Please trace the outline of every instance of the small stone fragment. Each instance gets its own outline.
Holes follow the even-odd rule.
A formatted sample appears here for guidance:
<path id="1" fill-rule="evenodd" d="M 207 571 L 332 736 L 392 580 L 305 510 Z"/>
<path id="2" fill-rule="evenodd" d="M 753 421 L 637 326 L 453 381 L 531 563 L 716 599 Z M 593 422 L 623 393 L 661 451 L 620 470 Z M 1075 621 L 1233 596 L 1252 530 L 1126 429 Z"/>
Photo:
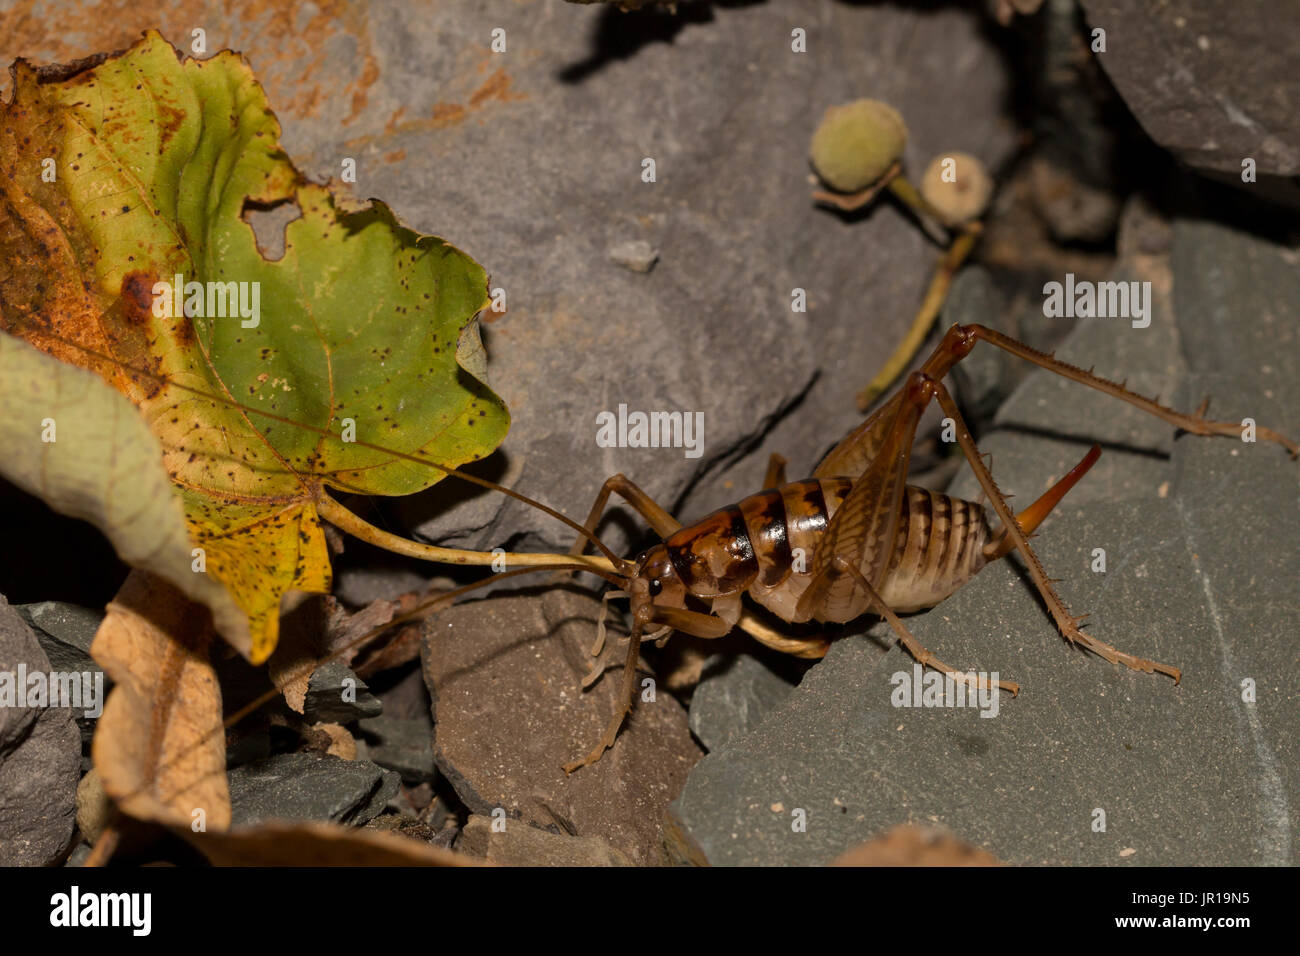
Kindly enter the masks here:
<path id="1" fill-rule="evenodd" d="M 304 714 L 310 723 L 348 723 L 357 719 L 378 716 L 382 711 L 382 702 L 369 692 L 368 686 L 353 671 L 340 661 L 333 660 L 316 669 L 310 679 L 304 707 Z"/>
<path id="2" fill-rule="evenodd" d="M 407 719 L 384 715 L 360 721 L 360 741 L 363 756 L 381 766 L 399 773 L 405 782 L 415 784 L 433 780 L 436 772 L 433 747 L 433 732 L 428 719 Z"/>
<path id="3" fill-rule="evenodd" d="M 631 240 L 618 243 L 612 246 L 609 251 L 609 258 L 615 263 L 637 273 L 649 273 L 658 259 L 658 253 L 646 240 Z"/>
<path id="4" fill-rule="evenodd" d="M 400 776 L 365 760 L 348 761 L 311 752 L 278 755 L 233 769 L 229 774 L 232 826 L 249 825 L 273 819 L 313 819 L 360 825 L 375 817 L 400 787 Z"/>

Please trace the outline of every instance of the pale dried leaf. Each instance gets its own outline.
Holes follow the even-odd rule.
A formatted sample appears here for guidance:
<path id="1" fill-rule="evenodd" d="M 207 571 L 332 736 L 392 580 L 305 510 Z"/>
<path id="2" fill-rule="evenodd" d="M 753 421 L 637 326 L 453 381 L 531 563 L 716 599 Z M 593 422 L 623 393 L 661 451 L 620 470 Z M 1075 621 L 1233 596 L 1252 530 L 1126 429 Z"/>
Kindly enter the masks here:
<path id="1" fill-rule="evenodd" d="M 994 856 L 943 831 L 904 824 L 895 827 L 881 836 L 852 848 L 832 862 L 831 866 L 883 866 L 887 867 L 908 866 L 998 866 L 1002 864 Z"/>
<path id="2" fill-rule="evenodd" d="M 188 840 L 216 866 L 296 866 L 311 867 L 346 866 L 480 866 L 481 862 L 457 853 L 384 832 L 349 828 L 321 821 L 276 821 L 251 827 L 219 832 L 193 833 L 188 827 L 175 829 L 176 834 Z"/>
<path id="3" fill-rule="evenodd" d="M 211 625 L 208 613 L 158 577 L 134 570 L 113 600 L 91 646 L 91 654 L 116 684 L 107 701 L 92 743 L 92 756 L 105 793 L 130 817 L 189 828 L 199 809 L 209 830 L 225 829 L 230 822 L 230 805 L 225 766 L 225 740 L 220 689 L 209 656 Z"/>
<path id="4" fill-rule="evenodd" d="M 192 547 L 182 512 L 162 462 L 163 449 L 130 401 L 89 371 L 66 364 L 5 333 L 0 335 L 0 474 L 61 513 L 90 522 L 106 536 L 124 563 L 153 572 L 212 610 L 219 632 L 238 650 L 247 655 L 251 645 L 247 619 L 218 581 L 192 570 Z M 54 441 L 44 441 L 46 419 L 52 421 Z"/>

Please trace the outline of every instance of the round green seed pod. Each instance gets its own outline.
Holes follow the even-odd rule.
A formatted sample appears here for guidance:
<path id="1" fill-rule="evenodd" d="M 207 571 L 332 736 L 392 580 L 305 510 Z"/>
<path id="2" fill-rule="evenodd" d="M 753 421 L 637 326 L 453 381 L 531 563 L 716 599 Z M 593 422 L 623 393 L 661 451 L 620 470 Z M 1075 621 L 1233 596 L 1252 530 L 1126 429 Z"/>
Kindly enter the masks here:
<path id="1" fill-rule="evenodd" d="M 822 180 L 833 189 L 848 193 L 861 191 L 880 179 L 901 156 L 907 140 L 907 129 L 900 115 L 890 106 L 877 100 L 862 99 L 828 108 L 812 138 L 810 152 L 812 165 Z"/>
<path id="2" fill-rule="evenodd" d="M 919 184 L 919 190 L 923 198 L 939 212 L 948 226 L 957 226 L 979 217 L 988 205 L 993 189 L 992 181 L 980 160 L 965 152 L 948 152 L 935 157 L 928 166 Z"/>

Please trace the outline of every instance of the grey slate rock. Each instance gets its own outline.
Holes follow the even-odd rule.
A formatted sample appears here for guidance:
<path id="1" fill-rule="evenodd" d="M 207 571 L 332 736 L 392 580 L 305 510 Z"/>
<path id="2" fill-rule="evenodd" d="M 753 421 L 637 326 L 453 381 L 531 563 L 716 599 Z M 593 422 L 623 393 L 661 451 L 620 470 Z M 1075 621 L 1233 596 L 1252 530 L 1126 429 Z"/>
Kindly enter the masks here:
<path id="1" fill-rule="evenodd" d="M 385 768 L 398 772 L 404 781 L 411 784 L 433 780 L 436 773 L 433 746 L 433 729 L 428 718 L 399 718 L 384 715 L 360 721 L 360 742 L 365 747 L 362 756 Z"/>
<path id="2" fill-rule="evenodd" d="M 60 707 L 32 707 L 0 706 L 0 866 L 44 866 L 56 862 L 68 848 L 75 826 L 75 798 L 81 764 L 80 736 L 71 711 Z M 27 674 L 51 672 L 51 665 L 32 631 L 15 608 L 0 595 L 0 672 L 15 675 L 23 664 Z"/>
<path id="3" fill-rule="evenodd" d="M 689 711 L 690 728 L 708 751 L 724 746 L 736 737 L 752 730 L 787 697 L 793 687 L 790 683 L 770 670 L 758 659 L 747 654 L 734 657 L 722 670 L 707 675 L 694 690 Z"/>
<path id="4" fill-rule="evenodd" d="M 911 657 L 858 636 L 844 637 L 758 729 L 700 761 L 664 826 L 676 856 L 718 863 L 819 863 L 901 821 L 938 823 L 1010 863 L 1290 865 L 1294 860 L 1300 757 L 1294 737 L 1297 693 L 1289 684 L 1293 623 L 1300 611 L 1300 468 L 1278 446 L 1173 434 L 1160 422 L 1149 436 L 1121 403 L 1086 411 L 1087 389 L 1055 393 L 1052 375 L 1034 372 L 998 419 L 1048 430 L 1086 422 L 1073 449 L 1048 450 L 1005 427 L 988 438 L 1000 484 L 1028 499 L 1077 458 L 1092 437 L 1171 449 L 1167 462 L 1106 452 L 1117 464 L 1079 484 L 1035 539 L 1035 547 L 1072 613 L 1091 612 L 1088 631 L 1122 649 L 1183 668 L 1183 683 L 1131 671 L 1066 647 L 1015 558 L 994 564 L 940 606 L 906 620 L 917 640 L 951 665 L 995 671 L 1023 687 L 1019 699 L 1001 699 L 997 718 L 981 718 L 975 710 L 893 708 L 891 674 L 912 672 Z M 1293 434 L 1300 416 L 1300 350 L 1295 347 L 1300 292 L 1295 252 L 1210 224 L 1177 222 L 1169 258 L 1129 255 L 1120 268 L 1159 283 L 1172 261 L 1172 296 L 1146 331 L 1116 327 L 1108 349 L 1101 319 L 1081 322 L 1065 352 L 1105 373 L 1123 369 L 1136 389 L 1157 388 L 1177 408 L 1193 408 L 1207 391 L 1215 395 L 1211 416 L 1234 421 L 1245 415 Z M 798 807 L 808 812 L 807 833 L 792 832 L 790 813 Z M 1097 547 L 1107 551 L 1106 573 L 1090 571 Z M 869 634 L 892 643 L 888 627 L 876 622 Z M 1092 829 L 1098 807 L 1106 813 L 1106 832 Z M 1257 701 L 1243 699 L 1245 679 L 1254 680 Z"/>
<path id="5" fill-rule="evenodd" d="M 60 602 L 42 602 L 15 607 L 30 626 L 50 662 L 50 668 L 57 671 L 102 675 L 105 700 L 114 683 L 90 655 L 89 650 L 95 634 L 104 616 L 104 612 Z M 81 734 L 83 749 L 87 754 L 98 718 L 87 717 L 83 709 L 72 712 Z"/>
<path id="6" fill-rule="evenodd" d="M 1289 176 L 1300 174 L 1300 117 L 1295 108 L 1300 99 L 1300 62 L 1296 54 L 1295 36 L 1300 35 L 1300 6 L 1284 3 L 1263 5 L 1250 15 L 1234 0 L 1206 0 L 1193 4 L 1155 4 L 1140 0 L 1080 0 L 1090 27 L 1107 30 L 1107 51 L 1096 56 L 1142 127 L 1156 142 L 1192 166 L 1224 172 L 1240 186 L 1241 160 L 1253 156 L 1262 175 Z"/>
<path id="7" fill-rule="evenodd" d="M 325 820 L 360 826 L 378 815 L 400 787 L 400 775 L 365 760 L 346 761 L 332 756 L 314 753 L 293 753 L 277 755 L 232 769 L 229 774 L 233 826 L 251 825 L 273 819 Z"/>
<path id="8" fill-rule="evenodd" d="M 1074 612 L 1091 611 L 1090 632 L 1132 653 L 1145 654 L 1183 667 L 1184 682 L 1134 672 L 1068 649 L 1014 565 L 1000 561 L 936 609 L 907 619 L 915 638 L 953 666 L 995 671 L 1023 687 L 1018 699 L 1000 698 L 998 716 L 984 719 L 976 709 L 893 708 L 891 675 L 912 673 L 913 660 L 896 647 L 885 653 L 863 636 L 842 638 L 782 707 L 752 734 L 702 760 L 669 813 L 714 864 L 819 864 L 900 822 L 936 822 L 1011 864 L 1230 864 L 1279 862 L 1275 848 L 1262 846 L 1258 836 L 1265 821 L 1266 796 L 1237 730 L 1246 713 L 1226 680 L 1209 612 L 1175 505 L 1167 501 L 1069 508 L 1036 543 L 1049 573 L 1068 576 L 1061 593 Z M 1089 573 L 1091 549 L 1100 545 L 1111 555 L 1107 574 Z M 792 832 L 791 812 L 798 807 L 807 811 L 807 832 Z M 1106 811 L 1107 832 L 1092 832 L 1095 807 Z"/>
<path id="9" fill-rule="evenodd" d="M 382 702 L 370 692 L 368 686 L 346 665 L 336 659 L 316 669 L 311 676 L 304 706 L 304 715 L 310 722 L 335 723 L 345 724 L 361 718 L 375 717 L 382 713 Z M 355 700 L 344 700 L 345 689 L 354 693 Z"/>
<path id="10" fill-rule="evenodd" d="M 1258 837 L 1262 854 L 1270 848 L 1275 863 L 1287 860 L 1282 848 L 1300 843 L 1300 743 L 1295 732 L 1300 694 L 1293 685 L 1295 621 L 1300 610 L 1300 467 L 1276 445 L 1180 440 L 1174 454 L 1177 500 L 1192 550 L 1197 555 L 1227 690 L 1240 702 L 1243 679 L 1255 681 L 1257 702 L 1239 705 L 1235 726 L 1243 749 L 1254 758 L 1252 773 L 1267 783 L 1267 811 Z M 1235 421 L 1248 416 L 1297 440 L 1300 429 L 1300 274 L 1297 252 L 1211 223 L 1179 222 L 1174 231 L 1175 297 L 1191 372 L 1187 389 L 1189 404 L 1211 394 L 1210 416 Z"/>
<path id="11" fill-rule="evenodd" d="M 53 601 L 17 606 L 17 610 L 33 629 L 54 669 L 71 671 L 102 670 L 90 656 L 90 647 L 98 628 L 104 617 L 104 612 L 65 603 Z"/>
<path id="12" fill-rule="evenodd" d="M 512 410 L 512 432 L 481 473 L 581 518 L 606 477 L 621 471 L 669 506 L 698 482 L 688 513 L 711 511 L 737 477 L 756 482 L 769 450 L 781 450 L 800 468 L 856 422 L 853 395 L 884 360 L 919 302 L 933 264 L 933 248 L 909 219 L 887 203 L 855 222 L 811 203 L 807 144 L 824 106 L 868 95 L 887 99 L 904 114 L 910 129 L 907 163 L 919 172 L 935 153 L 959 143 L 995 168 L 1016 145 L 1002 109 L 1009 84 L 1004 60 L 976 11 L 817 3 L 711 6 L 705 19 L 684 17 L 671 43 L 633 43 L 634 53 L 613 57 L 600 44 L 610 30 L 631 41 L 651 22 L 638 13 L 609 19 L 600 9 L 494 0 L 442 9 L 436 18 L 412 17 L 407 4 L 386 0 L 366 7 L 363 39 L 348 38 L 329 59 L 330 78 L 311 77 L 349 100 L 368 61 L 378 72 L 365 89 L 365 109 L 346 119 L 298 116 L 285 103 L 308 92 L 290 84 L 272 103 L 282 117 L 286 149 L 313 176 L 337 176 L 341 155 L 358 158 L 358 194 L 383 197 L 409 226 L 442 235 L 478 259 L 507 293 L 507 313 L 487 316 L 484 331 L 492 384 Z M 477 491 L 447 512 L 441 487 L 416 500 L 393 503 L 394 515 L 412 531 L 468 547 L 555 551 L 571 544 L 572 532 L 522 504 Z M 702 411 L 706 417 L 704 455 L 687 460 L 680 449 L 599 448 L 595 416 L 621 403 L 633 410 Z M 648 242 L 661 256 L 648 276 L 610 266 L 608 248 L 629 239 Z M 798 416 L 768 449 L 750 446 L 812 385 Z M 494 25 L 508 30 L 509 52 L 494 57 L 483 45 Z M 808 29 L 809 53 L 790 52 L 791 23 Z M 791 313 L 793 288 L 808 289 L 809 312 Z M 630 537 L 617 523 L 608 526 L 611 545 L 624 550 Z M 657 182 L 641 182 L 641 159 L 655 158 Z M 277 62 L 276 79 L 294 72 Z"/>

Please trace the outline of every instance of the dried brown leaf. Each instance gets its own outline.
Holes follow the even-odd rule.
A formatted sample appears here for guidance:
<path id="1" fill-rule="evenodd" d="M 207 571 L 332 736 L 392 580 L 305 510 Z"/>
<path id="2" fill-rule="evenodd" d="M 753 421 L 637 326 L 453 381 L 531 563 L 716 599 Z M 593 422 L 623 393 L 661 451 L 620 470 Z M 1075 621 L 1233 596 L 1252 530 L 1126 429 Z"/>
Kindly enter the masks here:
<path id="1" fill-rule="evenodd" d="M 994 856 L 943 831 L 904 824 L 895 827 L 881 836 L 852 848 L 832 862 L 831 866 L 890 866 L 998 866 L 1002 864 Z"/>
<path id="2" fill-rule="evenodd" d="M 91 654 L 116 684 L 105 705 L 92 745 L 92 756 L 104 790 L 122 812 L 141 820 L 190 827 L 200 809 L 208 829 L 225 829 L 230 823 L 230 805 L 226 774 L 221 692 L 208 655 L 213 633 L 210 614 L 159 577 L 139 570 L 132 572 L 111 604 L 91 646 Z"/>
<path id="3" fill-rule="evenodd" d="M 380 831 L 349 828 L 321 821 L 276 821 L 251 827 L 220 832 L 192 833 L 187 826 L 176 831 L 217 866 L 477 866 L 484 864 L 467 856 Z"/>

